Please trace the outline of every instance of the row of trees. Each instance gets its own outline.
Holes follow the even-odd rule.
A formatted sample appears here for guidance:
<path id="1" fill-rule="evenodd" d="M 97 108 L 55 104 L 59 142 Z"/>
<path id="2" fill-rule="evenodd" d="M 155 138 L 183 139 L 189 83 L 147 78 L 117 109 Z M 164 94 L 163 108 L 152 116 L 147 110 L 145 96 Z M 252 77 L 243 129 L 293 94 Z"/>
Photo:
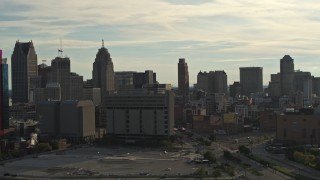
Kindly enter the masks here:
<path id="1" fill-rule="evenodd" d="M 308 149 L 303 148 L 305 147 L 295 147 L 293 148 L 289 148 L 286 152 L 286 157 L 290 160 L 307 165 L 308 166 L 315 168 L 319 170 L 320 170 L 320 166 L 319 149 L 314 148 Z"/>

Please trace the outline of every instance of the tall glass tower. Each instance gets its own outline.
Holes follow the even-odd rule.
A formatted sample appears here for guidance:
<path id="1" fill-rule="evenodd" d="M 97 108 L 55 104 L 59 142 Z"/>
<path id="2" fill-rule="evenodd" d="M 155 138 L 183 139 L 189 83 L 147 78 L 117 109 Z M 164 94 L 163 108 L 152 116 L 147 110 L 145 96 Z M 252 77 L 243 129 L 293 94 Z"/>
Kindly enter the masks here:
<path id="1" fill-rule="evenodd" d="M 9 98 L 8 79 L 8 65 L 6 61 L 2 59 L 2 51 L 0 48 L 0 102 L 1 106 L 0 111 L 0 129 L 1 133 L 0 136 L 2 135 L 3 131 L 3 129 L 7 129 L 9 126 Z"/>

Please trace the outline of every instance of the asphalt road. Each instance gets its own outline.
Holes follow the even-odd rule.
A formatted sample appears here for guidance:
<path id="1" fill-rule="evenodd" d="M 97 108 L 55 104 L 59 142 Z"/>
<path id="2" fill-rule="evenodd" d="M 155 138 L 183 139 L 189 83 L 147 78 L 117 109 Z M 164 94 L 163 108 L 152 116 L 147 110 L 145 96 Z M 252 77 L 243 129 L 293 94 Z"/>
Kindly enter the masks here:
<path id="1" fill-rule="evenodd" d="M 256 155 L 257 155 L 271 162 L 273 162 L 280 165 L 285 167 L 290 170 L 307 177 L 315 179 L 319 179 L 320 177 L 320 172 L 314 169 L 308 167 L 301 164 L 296 163 L 286 159 L 285 155 L 281 154 L 273 154 L 266 151 L 265 150 L 265 144 L 259 144 L 261 145 L 254 146 L 252 149 L 253 154 Z"/>

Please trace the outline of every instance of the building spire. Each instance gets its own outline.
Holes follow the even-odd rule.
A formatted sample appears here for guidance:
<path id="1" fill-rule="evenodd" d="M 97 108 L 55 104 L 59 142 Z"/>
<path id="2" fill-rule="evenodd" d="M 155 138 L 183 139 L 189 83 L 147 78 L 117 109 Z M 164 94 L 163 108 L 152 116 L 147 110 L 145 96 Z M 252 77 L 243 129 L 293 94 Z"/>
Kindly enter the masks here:
<path id="1" fill-rule="evenodd" d="M 104 48 L 104 39 L 102 39 L 102 48 Z"/>

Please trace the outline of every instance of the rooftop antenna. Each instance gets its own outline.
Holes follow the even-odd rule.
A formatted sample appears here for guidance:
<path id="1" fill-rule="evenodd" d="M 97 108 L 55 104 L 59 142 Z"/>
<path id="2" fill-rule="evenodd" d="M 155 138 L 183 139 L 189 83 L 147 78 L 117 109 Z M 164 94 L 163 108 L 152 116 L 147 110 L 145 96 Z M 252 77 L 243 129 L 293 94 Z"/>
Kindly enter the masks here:
<path id="1" fill-rule="evenodd" d="M 102 39 L 102 46 L 104 49 L 104 39 Z"/>
<path id="2" fill-rule="evenodd" d="M 62 44 L 62 40 L 60 38 L 60 48 L 58 50 L 58 56 L 62 58 L 63 56 Z"/>

